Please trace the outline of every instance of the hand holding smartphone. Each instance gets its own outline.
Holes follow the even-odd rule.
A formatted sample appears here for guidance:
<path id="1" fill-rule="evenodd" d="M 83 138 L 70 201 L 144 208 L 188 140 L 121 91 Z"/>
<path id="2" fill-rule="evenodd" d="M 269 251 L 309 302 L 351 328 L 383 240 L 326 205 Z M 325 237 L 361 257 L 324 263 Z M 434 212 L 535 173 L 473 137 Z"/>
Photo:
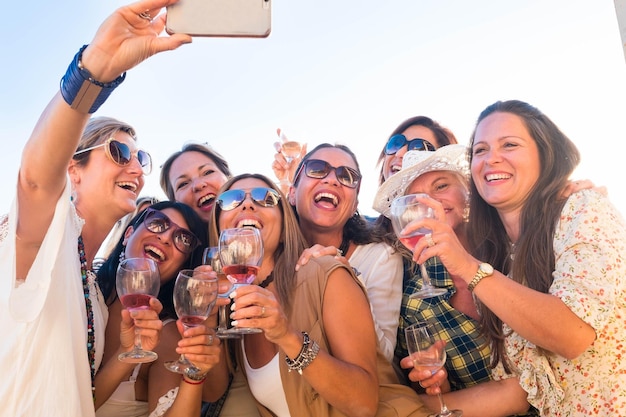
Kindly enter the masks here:
<path id="1" fill-rule="evenodd" d="M 169 34 L 178 33 L 183 33 L 193 36 L 218 37 L 268 37 L 271 31 L 271 0 L 181 0 L 175 4 L 167 7 L 166 30 Z"/>

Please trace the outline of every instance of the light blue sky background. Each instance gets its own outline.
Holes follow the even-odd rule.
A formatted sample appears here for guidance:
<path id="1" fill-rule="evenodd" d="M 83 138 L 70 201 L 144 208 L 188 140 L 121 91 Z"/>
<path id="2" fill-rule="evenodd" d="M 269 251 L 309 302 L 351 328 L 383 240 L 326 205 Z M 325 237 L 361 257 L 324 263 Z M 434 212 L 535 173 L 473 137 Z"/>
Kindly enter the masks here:
<path id="1" fill-rule="evenodd" d="M 370 214 L 377 181 L 376 157 L 392 129 L 407 117 L 424 114 L 451 128 L 462 143 L 466 143 L 478 113 L 497 99 L 523 99 L 542 109 L 576 142 L 584 158 L 575 176 L 608 186 L 611 199 L 626 215 L 626 194 L 624 190 L 626 68 L 613 0 L 535 0 L 517 1 L 485 0 L 339 0 L 275 0 L 273 4 L 273 31 L 268 39 L 195 39 L 193 44 L 151 59 L 129 72 L 127 79 L 97 114 L 120 118 L 136 126 L 142 146 L 152 153 L 157 169 L 149 176 L 143 194 L 163 197 L 158 184 L 158 166 L 186 141 L 207 141 L 228 159 L 235 173 L 252 171 L 270 175 L 276 127 L 282 127 L 288 136 L 314 145 L 326 141 L 347 144 L 356 152 L 365 176 L 360 201 L 361 211 Z M 125 1 L 62 0 L 51 2 L 11 2 L 3 8 L 0 84 L 0 136 L 3 146 L 0 155 L 0 212 L 7 212 L 12 197 L 21 150 L 42 110 L 58 87 L 59 80 L 77 49 L 90 40 L 101 21 Z"/>

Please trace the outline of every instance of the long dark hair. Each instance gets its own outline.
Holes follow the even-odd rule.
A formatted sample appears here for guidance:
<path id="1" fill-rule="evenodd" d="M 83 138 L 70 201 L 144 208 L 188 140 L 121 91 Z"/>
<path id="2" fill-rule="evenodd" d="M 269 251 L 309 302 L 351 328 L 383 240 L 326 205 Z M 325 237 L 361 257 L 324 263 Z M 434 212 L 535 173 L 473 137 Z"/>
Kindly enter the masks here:
<path id="1" fill-rule="evenodd" d="M 553 247 L 553 237 L 565 200 L 561 193 L 573 171 L 580 161 L 580 155 L 575 145 L 550 119 L 536 108 L 522 101 L 511 100 L 497 102 L 484 109 L 477 121 L 476 126 L 484 119 L 494 113 L 510 113 L 520 118 L 537 146 L 540 162 L 540 173 L 537 181 L 529 193 L 521 211 L 520 224 L 520 235 L 515 247 L 515 255 L 511 261 L 511 244 L 496 209 L 488 204 L 479 194 L 473 180 L 470 180 L 470 215 L 468 227 L 468 239 L 474 255 L 479 259 L 490 263 L 498 270 L 510 276 L 513 280 L 539 292 L 547 293 L 553 280 L 552 273 L 555 268 L 555 257 Z M 492 367 L 501 361 L 509 371 L 505 353 L 502 321 L 483 304 L 479 302 L 482 329 L 491 344 L 492 352 Z M 470 148 L 473 148 L 476 131 L 476 127 L 471 136 Z M 474 153 L 470 152 L 470 164 Z"/>
<path id="2" fill-rule="evenodd" d="M 372 234 L 372 230 L 368 221 L 357 210 L 347 221 L 343 228 L 343 242 L 352 242 L 358 245 L 362 245 L 381 241 L 376 235 Z M 347 146 L 339 144 L 321 143 L 303 157 L 295 172 L 299 173 L 303 165 L 309 159 L 311 159 L 316 152 L 321 149 L 330 148 L 338 149 L 349 155 L 353 160 L 355 164 L 357 172 L 362 175 L 360 169 L 358 161 L 353 151 Z M 297 187 L 302 174 L 294 179 L 293 187 Z M 295 215 L 299 223 L 299 216 L 296 207 L 292 206 Z M 360 190 L 360 182 L 357 189 L 357 197 Z M 316 242 L 308 242 L 312 244 Z"/>
<path id="3" fill-rule="evenodd" d="M 160 211 L 170 208 L 176 210 L 182 215 L 188 225 L 188 229 L 194 233 L 200 241 L 200 245 L 191 254 L 187 259 L 186 263 L 181 265 L 180 269 L 193 268 L 201 264 L 203 251 L 207 244 L 207 228 L 206 224 L 191 207 L 183 203 L 170 201 L 163 201 L 154 204 L 148 207 Z M 120 254 L 126 249 L 123 243 L 124 239 L 123 233 L 110 255 L 98 270 L 97 277 L 97 281 L 105 299 L 110 306 L 117 297 L 115 290 L 115 281 L 117 268 L 120 262 Z M 158 298 L 163 305 L 162 318 L 166 317 L 177 318 L 173 305 L 173 292 L 175 277 L 174 276 L 165 281 L 162 276 L 162 284 L 160 288 Z M 143 221 L 146 210 L 140 212 L 130 221 L 129 225 L 136 231 Z"/>

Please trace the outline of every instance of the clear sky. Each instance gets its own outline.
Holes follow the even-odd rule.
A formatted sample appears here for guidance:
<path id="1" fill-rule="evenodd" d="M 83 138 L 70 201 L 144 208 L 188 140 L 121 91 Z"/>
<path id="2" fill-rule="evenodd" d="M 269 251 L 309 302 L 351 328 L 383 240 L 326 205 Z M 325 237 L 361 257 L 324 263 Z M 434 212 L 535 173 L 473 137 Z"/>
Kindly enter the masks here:
<path id="1" fill-rule="evenodd" d="M 365 178 L 360 200 L 361 211 L 369 215 L 377 181 L 376 158 L 390 133 L 404 118 L 427 114 L 453 130 L 462 144 L 467 142 L 477 116 L 484 107 L 499 99 L 522 99 L 540 108 L 566 132 L 579 148 L 584 158 L 575 175 L 608 187 L 611 200 L 626 214 L 626 195 L 624 191 L 626 67 L 613 0 L 536 0 L 514 1 L 488 0 L 316 0 L 276 0 L 273 4 L 273 31 L 268 39 L 198 39 L 176 51 L 158 55 L 129 72 L 126 80 L 96 114 L 121 118 L 136 127 L 141 145 L 151 153 L 156 165 L 142 194 L 164 197 L 158 185 L 159 167 L 168 155 L 187 141 L 208 142 L 226 157 L 235 173 L 258 172 L 272 176 L 273 144 L 278 126 L 291 138 L 307 142 L 310 148 L 321 142 L 338 142 L 349 146 L 356 152 Z M 59 80 L 79 47 L 90 40 L 100 22 L 124 1 L 59 0 L 52 2 L 9 2 L 3 11 L 0 81 L 0 136 L 4 148 L 0 155 L 0 212 L 7 212 L 12 197 L 21 150 L 43 108 L 58 89 Z"/>

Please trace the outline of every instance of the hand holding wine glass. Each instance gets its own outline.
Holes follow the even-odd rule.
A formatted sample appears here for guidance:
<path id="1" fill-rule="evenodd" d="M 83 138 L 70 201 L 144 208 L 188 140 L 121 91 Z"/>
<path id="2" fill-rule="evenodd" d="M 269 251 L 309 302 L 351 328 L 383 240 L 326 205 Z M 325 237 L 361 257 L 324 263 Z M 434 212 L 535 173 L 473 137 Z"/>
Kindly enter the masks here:
<path id="1" fill-rule="evenodd" d="M 432 325 L 425 323 L 416 323 L 404 329 L 407 348 L 410 357 L 416 370 L 421 371 L 429 371 L 431 375 L 435 373 L 444 366 L 446 360 L 445 341 L 438 338 Z M 462 417 L 462 410 L 449 410 L 445 404 L 441 391 L 438 394 L 440 405 L 440 412 L 433 417 Z"/>
<path id="2" fill-rule="evenodd" d="M 427 194 L 410 194 L 395 198 L 392 202 L 390 208 L 390 218 L 394 231 L 404 246 L 413 252 L 418 241 L 426 235 L 432 232 L 428 229 L 418 229 L 411 233 L 403 235 L 401 232 L 410 222 L 425 218 L 434 218 L 433 210 L 429 207 L 419 202 L 417 198 L 429 197 Z M 448 291 L 444 288 L 437 288 L 432 285 L 427 271 L 423 263 L 420 266 L 423 283 L 421 290 L 412 294 L 410 298 L 426 298 L 440 296 Z"/>
<path id="3" fill-rule="evenodd" d="M 279 183 L 283 192 L 286 192 L 292 181 L 295 174 L 295 171 L 302 157 L 306 152 L 306 145 L 296 141 L 289 140 L 280 128 L 276 132 L 280 140 L 274 143 L 277 153 L 275 156 L 275 160 L 272 166 L 274 173 L 279 180 Z"/>
<path id="4" fill-rule="evenodd" d="M 175 282 L 173 299 L 176 312 L 185 330 L 194 327 L 201 325 L 208 317 L 217 299 L 218 287 L 218 281 L 216 276 L 208 271 L 185 269 L 179 272 Z M 177 361 L 166 362 L 165 366 L 168 370 L 179 373 L 183 373 L 195 377 L 199 377 L 202 371 L 182 355 Z"/>
<path id="5" fill-rule="evenodd" d="M 248 227 L 242 228 L 223 229 L 219 238 L 219 252 L 223 270 L 226 275 L 227 279 L 233 283 L 234 291 L 238 287 L 251 284 L 255 279 L 262 261 L 263 255 L 263 242 L 259 229 Z M 235 327 L 225 331 L 228 333 L 238 333 L 242 334 L 257 333 L 262 331 L 256 328 L 252 328 Z"/>
<path id="6" fill-rule="evenodd" d="M 144 310 L 150 308 L 150 299 L 157 296 L 160 288 L 160 276 L 157 264 L 154 260 L 147 258 L 129 258 L 123 260 L 118 266 L 116 274 L 116 288 L 117 294 L 123 306 L 130 311 L 137 310 Z M 155 361 L 159 357 L 155 352 L 143 350 L 141 343 L 141 336 L 137 328 L 135 331 L 135 341 L 133 350 L 119 355 L 118 359 L 123 362 L 134 363 L 143 363 Z"/>
<path id="7" fill-rule="evenodd" d="M 219 247 L 215 246 L 205 248 L 203 255 L 203 264 L 210 265 L 217 274 L 219 284 L 228 284 L 230 288 L 226 293 L 218 293 L 218 298 L 227 298 L 234 287 L 232 283 L 227 279 L 226 275 L 223 271 L 219 254 Z M 218 310 L 218 327 L 216 331 L 217 336 L 221 338 L 240 338 L 240 334 L 230 333 L 227 331 L 229 327 L 229 321 L 227 305 L 219 305 Z"/>

